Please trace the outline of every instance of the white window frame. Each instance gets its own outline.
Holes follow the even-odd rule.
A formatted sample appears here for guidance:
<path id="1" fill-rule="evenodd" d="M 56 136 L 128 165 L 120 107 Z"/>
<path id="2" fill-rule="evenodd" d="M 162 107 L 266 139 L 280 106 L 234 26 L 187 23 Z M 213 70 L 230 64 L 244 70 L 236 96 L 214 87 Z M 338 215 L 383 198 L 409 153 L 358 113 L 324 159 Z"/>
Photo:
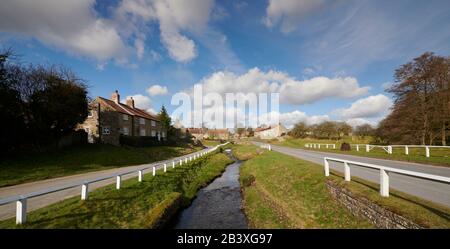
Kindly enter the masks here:
<path id="1" fill-rule="evenodd" d="M 164 131 L 162 133 L 161 131 L 161 135 L 164 139 L 166 136 L 166 135 Z"/>
<path id="2" fill-rule="evenodd" d="M 102 127 L 102 134 L 105 135 L 110 135 L 111 133 L 110 127 L 106 126 L 108 127 Z"/>
<path id="3" fill-rule="evenodd" d="M 128 115 L 126 114 L 122 114 L 123 116 L 123 120 L 127 121 L 128 119 Z"/>
<path id="4" fill-rule="evenodd" d="M 154 127 L 156 126 L 156 121 L 152 120 L 151 121 L 151 126 Z"/>
<path id="5" fill-rule="evenodd" d="M 151 132 L 151 136 L 154 137 L 156 137 L 156 130 L 152 130 Z"/>
<path id="6" fill-rule="evenodd" d="M 140 136 L 146 136 L 146 130 L 143 128 L 141 128 L 140 131 Z"/>
<path id="7" fill-rule="evenodd" d="M 123 127 L 122 130 L 123 135 L 127 135 L 128 136 L 129 135 L 129 131 L 128 127 Z"/>
<path id="8" fill-rule="evenodd" d="M 145 125 L 145 119 L 141 117 L 140 119 L 140 123 L 141 125 Z"/>

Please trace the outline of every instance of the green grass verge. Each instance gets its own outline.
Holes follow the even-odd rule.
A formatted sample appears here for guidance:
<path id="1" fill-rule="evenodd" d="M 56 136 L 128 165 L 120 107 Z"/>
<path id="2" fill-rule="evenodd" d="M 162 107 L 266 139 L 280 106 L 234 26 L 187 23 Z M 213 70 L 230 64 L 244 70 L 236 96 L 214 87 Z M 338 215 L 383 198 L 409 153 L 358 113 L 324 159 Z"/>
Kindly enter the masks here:
<path id="1" fill-rule="evenodd" d="M 205 139 L 201 141 L 203 145 L 210 147 L 213 147 L 220 144 L 220 141 L 218 140 L 207 140 Z"/>
<path id="2" fill-rule="evenodd" d="M 95 144 L 88 144 L 88 145 L 57 150 L 44 153 L 37 153 L 0 161 L 0 187 L 51 178 L 108 169 L 118 167 L 148 163 L 188 154 L 201 149 L 201 147 L 171 147 L 167 146 L 143 148 L 117 147 L 109 145 Z"/>
<path id="3" fill-rule="evenodd" d="M 351 191 L 356 196 L 368 199 L 372 202 L 381 206 L 388 210 L 400 215 L 413 221 L 419 225 L 426 228 L 450 228 L 450 209 L 442 205 L 428 201 L 422 199 L 396 190 L 390 190 L 390 196 L 387 198 L 379 196 L 379 184 L 373 183 L 353 176 L 351 182 L 343 181 L 343 174 L 332 170 L 330 179 L 336 185 Z"/>
<path id="4" fill-rule="evenodd" d="M 321 168 L 308 162 L 303 161 L 275 152 L 266 152 L 245 162 L 241 168 L 240 180 L 243 188 L 244 210 L 247 216 L 250 227 L 255 228 L 369 228 L 373 226 L 367 221 L 354 216 L 345 208 L 334 201 L 326 188 Z"/>
<path id="5" fill-rule="evenodd" d="M 424 227 L 433 228 L 449 228 L 450 210 L 444 206 L 396 191 L 391 190 L 390 198 L 384 198 L 379 195 L 378 184 L 371 183 L 354 177 L 351 182 L 345 182 L 340 174 L 335 172 L 328 178 L 324 177 L 322 167 L 318 165 L 276 152 L 268 152 L 268 151 L 245 162 L 241 169 L 241 175 L 240 179 L 243 189 L 244 209 L 251 226 L 255 228 L 362 228 L 373 227 L 368 222 L 354 216 L 344 207 L 332 199 L 325 185 L 327 179 L 331 180 L 340 186 L 346 188 L 356 195 L 366 198 L 387 209 L 403 216 Z"/>
<path id="6" fill-rule="evenodd" d="M 244 161 L 252 158 L 264 152 L 265 151 L 261 148 L 260 148 L 257 146 L 249 144 L 237 144 L 232 147 L 232 152 L 235 157 L 239 160 Z"/>
<path id="7" fill-rule="evenodd" d="M 409 155 L 404 155 L 404 147 L 393 147 L 393 154 L 389 155 L 381 148 L 375 148 L 368 152 L 365 151 L 365 147 L 361 146 L 358 152 L 353 146 L 351 151 L 339 151 L 340 146 L 343 142 L 356 143 L 360 142 L 351 141 L 351 139 L 346 139 L 338 141 L 334 140 L 301 139 L 288 138 L 283 141 L 268 141 L 273 144 L 295 148 L 320 151 L 343 154 L 347 154 L 359 156 L 377 158 L 412 162 L 423 163 L 440 166 L 450 166 L 450 149 L 438 148 L 430 148 L 431 154 L 429 158 L 425 157 L 425 148 L 409 148 Z M 319 149 L 311 149 L 304 146 L 307 143 L 336 144 L 336 150 L 323 148 Z"/>
<path id="8" fill-rule="evenodd" d="M 159 170 L 154 178 L 150 172 L 144 176 L 143 182 L 138 182 L 136 178 L 123 181 L 122 188 L 117 191 L 113 185 L 107 186 L 89 193 L 89 200 L 81 201 L 79 196 L 65 200 L 29 213 L 27 223 L 19 226 L 14 225 L 14 219 L 0 221 L 0 228 L 149 228 L 160 227 L 175 211 L 189 203 L 195 196 L 197 191 L 222 173 L 232 160 L 222 153 L 211 154 L 206 157 L 173 169 L 171 168 L 165 173 Z"/>

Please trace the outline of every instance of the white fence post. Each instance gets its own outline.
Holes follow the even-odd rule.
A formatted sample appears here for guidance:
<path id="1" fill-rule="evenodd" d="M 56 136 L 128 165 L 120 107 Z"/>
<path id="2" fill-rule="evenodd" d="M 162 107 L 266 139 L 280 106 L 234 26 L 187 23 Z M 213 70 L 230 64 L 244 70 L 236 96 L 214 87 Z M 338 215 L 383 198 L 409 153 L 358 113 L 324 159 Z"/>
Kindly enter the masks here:
<path id="1" fill-rule="evenodd" d="M 321 144 L 318 144 L 318 149 L 320 149 Z"/>
<path id="2" fill-rule="evenodd" d="M 389 178 L 388 171 L 387 173 L 384 169 L 380 169 L 380 195 L 384 197 L 389 197 Z"/>
<path id="3" fill-rule="evenodd" d="M 388 154 L 392 154 L 392 146 L 388 146 Z"/>
<path id="4" fill-rule="evenodd" d="M 88 198 L 88 185 L 89 184 L 85 183 L 82 185 L 81 194 L 81 200 L 87 200 Z"/>
<path id="5" fill-rule="evenodd" d="M 370 150 L 369 145 L 366 145 L 366 152 L 369 152 Z"/>
<path id="6" fill-rule="evenodd" d="M 324 158 L 324 166 L 325 176 L 329 176 L 329 163 L 327 159 L 328 158 Z"/>
<path id="7" fill-rule="evenodd" d="M 164 166 L 164 172 L 168 171 L 167 170 L 167 164 L 165 162 L 163 166 Z"/>
<path id="8" fill-rule="evenodd" d="M 172 168 L 175 168 L 175 161 L 173 161 L 172 164 Z"/>
<path id="9" fill-rule="evenodd" d="M 153 166 L 152 171 L 153 176 L 157 175 L 156 174 L 156 168 L 157 167 Z"/>
<path id="10" fill-rule="evenodd" d="M 430 149 L 427 145 L 425 148 L 426 150 L 426 157 L 430 157 Z"/>
<path id="11" fill-rule="evenodd" d="M 271 150 L 271 145 L 269 143 L 268 148 L 268 150 L 271 151 L 272 149 Z"/>
<path id="12" fill-rule="evenodd" d="M 188 163 L 188 158 L 186 156 L 185 160 L 185 163 Z"/>
<path id="13" fill-rule="evenodd" d="M 139 170 L 138 173 L 138 181 L 141 182 L 142 182 L 143 173 L 142 170 Z"/>
<path id="14" fill-rule="evenodd" d="M 359 145 L 356 145 L 356 151 L 359 151 Z"/>
<path id="15" fill-rule="evenodd" d="M 409 155 L 409 149 L 407 145 L 405 145 L 405 155 Z"/>
<path id="16" fill-rule="evenodd" d="M 326 144 L 326 148 L 327 150 L 329 145 L 327 144 Z"/>
<path id="17" fill-rule="evenodd" d="M 336 149 L 336 144 L 333 144 L 333 149 Z"/>
<path id="18" fill-rule="evenodd" d="M 179 162 L 180 165 L 182 165 L 182 159 L 180 159 Z"/>
<path id="19" fill-rule="evenodd" d="M 345 181 L 350 181 L 351 179 L 350 172 L 350 168 L 347 162 L 344 162 L 344 167 L 345 177 Z"/>
<path id="20" fill-rule="evenodd" d="M 22 224 L 26 222 L 27 216 L 27 200 L 28 199 L 24 198 L 19 200 L 16 202 L 16 224 Z"/>
<path id="21" fill-rule="evenodd" d="M 119 175 L 120 176 L 116 176 L 116 189 L 120 189 L 121 187 L 121 176 Z"/>

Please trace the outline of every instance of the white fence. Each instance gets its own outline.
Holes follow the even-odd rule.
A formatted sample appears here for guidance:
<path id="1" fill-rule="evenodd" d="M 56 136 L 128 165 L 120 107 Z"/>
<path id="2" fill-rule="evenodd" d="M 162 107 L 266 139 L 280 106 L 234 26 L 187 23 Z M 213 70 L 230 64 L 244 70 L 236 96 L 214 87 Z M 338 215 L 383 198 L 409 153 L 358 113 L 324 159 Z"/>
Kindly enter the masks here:
<path id="1" fill-rule="evenodd" d="M 272 149 L 270 144 L 261 144 L 260 147 L 264 149 L 268 149 L 270 152 Z"/>
<path id="2" fill-rule="evenodd" d="M 324 165 L 325 177 L 330 175 L 329 161 L 339 162 L 344 164 L 344 177 L 345 181 L 351 181 L 351 165 L 357 166 L 374 169 L 378 169 L 380 172 L 380 195 L 384 197 L 389 197 L 389 173 L 393 173 L 415 177 L 430 180 L 432 181 L 445 183 L 450 184 L 450 178 L 448 177 L 440 176 L 429 174 L 412 171 L 394 168 L 365 163 L 334 158 L 326 157 L 324 159 Z"/>
<path id="3" fill-rule="evenodd" d="M 365 151 L 368 152 L 375 148 L 381 148 L 387 152 L 388 154 L 392 154 L 393 150 L 394 147 L 404 148 L 404 153 L 405 155 L 409 155 L 409 149 L 412 148 L 424 148 L 425 150 L 425 155 L 426 157 L 430 157 L 431 153 L 431 148 L 443 148 L 450 149 L 450 146 L 442 146 L 422 145 L 389 145 L 383 146 L 379 145 L 361 144 L 352 144 L 352 146 L 356 148 L 356 151 L 360 151 L 360 148 L 365 148 Z M 449 152 L 449 157 L 450 155 L 450 150 Z"/>
<path id="4" fill-rule="evenodd" d="M 11 196 L 6 198 L 0 199 L 0 206 L 15 202 L 16 202 L 16 224 L 22 224 L 26 222 L 27 214 L 27 201 L 28 199 L 52 193 L 76 187 L 81 186 L 81 200 L 88 200 L 89 188 L 89 184 L 102 181 L 113 178 L 117 179 L 116 180 L 116 189 L 121 189 L 122 176 L 137 173 L 138 181 L 141 182 L 144 175 L 144 171 L 151 169 L 153 176 L 155 176 L 157 167 L 163 167 L 163 171 L 166 172 L 167 170 L 167 162 L 161 164 L 144 167 L 136 170 L 136 169 L 130 171 L 99 178 L 87 180 L 81 182 L 70 184 L 60 187 L 51 188 L 45 189 L 30 193 L 22 195 Z M 218 149 L 221 146 L 227 145 L 229 142 L 221 144 L 214 147 L 189 156 L 184 157 L 184 162 L 188 164 L 188 160 L 190 161 L 195 160 Z M 172 167 L 175 168 L 176 164 L 176 160 L 172 160 Z M 183 165 L 183 158 L 179 158 L 179 165 Z"/>
<path id="5" fill-rule="evenodd" d="M 321 147 L 324 148 L 328 149 L 329 148 L 336 149 L 336 144 L 328 144 L 312 143 L 309 143 L 305 144 L 305 147 L 308 148 L 316 148 L 320 149 Z"/>

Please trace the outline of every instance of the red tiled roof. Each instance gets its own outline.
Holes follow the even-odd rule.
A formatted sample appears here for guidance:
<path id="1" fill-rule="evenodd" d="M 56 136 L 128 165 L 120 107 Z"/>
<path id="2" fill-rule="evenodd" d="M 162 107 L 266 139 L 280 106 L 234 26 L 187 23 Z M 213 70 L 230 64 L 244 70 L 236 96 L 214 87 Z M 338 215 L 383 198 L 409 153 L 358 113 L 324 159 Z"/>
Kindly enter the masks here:
<path id="1" fill-rule="evenodd" d="M 188 128 L 186 129 L 189 133 L 194 134 L 204 134 L 204 132 L 202 128 Z"/>
<path id="2" fill-rule="evenodd" d="M 208 130 L 208 133 L 217 134 L 227 134 L 229 133 L 228 129 L 211 129 L 213 130 Z"/>
<path id="3" fill-rule="evenodd" d="M 261 132 L 262 131 L 271 129 L 270 125 L 269 127 L 260 127 L 255 129 L 255 132 Z"/>
<path id="4" fill-rule="evenodd" d="M 141 109 L 137 108 L 133 108 L 124 104 L 120 103 L 118 104 L 115 102 L 111 100 L 100 97 L 99 97 L 101 100 L 105 102 L 111 107 L 118 112 L 130 115 L 135 116 L 141 117 L 147 119 L 157 120 L 159 119 L 155 116 Z"/>

